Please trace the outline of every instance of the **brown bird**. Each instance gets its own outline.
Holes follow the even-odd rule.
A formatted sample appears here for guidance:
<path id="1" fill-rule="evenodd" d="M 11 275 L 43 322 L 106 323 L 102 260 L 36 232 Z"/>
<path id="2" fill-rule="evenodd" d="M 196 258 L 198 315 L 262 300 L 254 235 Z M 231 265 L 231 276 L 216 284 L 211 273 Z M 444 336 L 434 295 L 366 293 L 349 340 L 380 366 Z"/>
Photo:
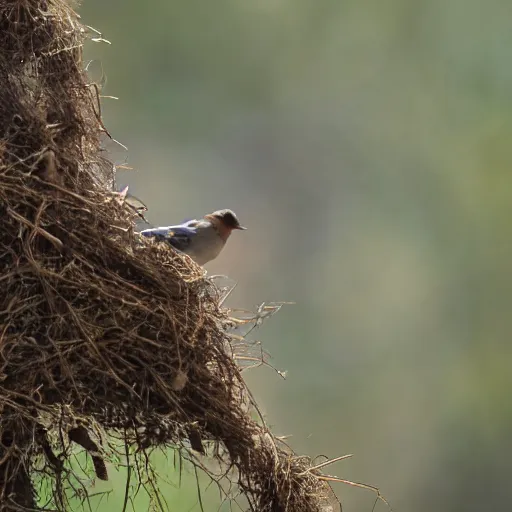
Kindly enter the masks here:
<path id="1" fill-rule="evenodd" d="M 144 236 L 167 242 L 173 247 L 188 255 L 199 265 L 203 265 L 216 258 L 224 247 L 233 230 L 243 230 L 247 229 L 240 224 L 234 212 L 228 209 L 222 209 L 206 215 L 200 220 L 191 220 L 182 224 L 170 226 L 146 229 L 139 233 Z"/>

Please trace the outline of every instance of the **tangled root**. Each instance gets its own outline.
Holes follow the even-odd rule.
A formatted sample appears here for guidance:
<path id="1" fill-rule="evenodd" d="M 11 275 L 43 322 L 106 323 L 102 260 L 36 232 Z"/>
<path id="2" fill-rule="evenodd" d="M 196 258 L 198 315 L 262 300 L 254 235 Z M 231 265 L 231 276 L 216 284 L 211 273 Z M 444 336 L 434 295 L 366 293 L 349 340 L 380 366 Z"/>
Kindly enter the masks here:
<path id="1" fill-rule="evenodd" d="M 108 135 L 102 123 L 97 87 L 86 80 L 81 55 L 87 32 L 70 6 L 62 0 L 0 0 L 0 252 L 0 510 L 68 510 L 73 471 L 70 461 L 74 447 L 81 446 L 91 459 L 97 479 L 108 479 L 107 451 L 120 449 L 124 463 L 145 471 L 140 463 L 154 447 L 173 447 L 199 465 L 195 452 L 214 455 L 230 468 L 251 509 L 264 512 L 339 510 L 339 505 L 309 459 L 295 456 L 260 423 L 250 417 L 255 407 L 230 349 L 232 321 L 221 305 L 221 293 L 198 265 L 171 248 L 135 237 L 133 214 L 112 190 L 115 169 L 101 150 L 100 139 Z M 50 479 L 50 501 L 43 507 L 36 483 L 41 474 Z"/>

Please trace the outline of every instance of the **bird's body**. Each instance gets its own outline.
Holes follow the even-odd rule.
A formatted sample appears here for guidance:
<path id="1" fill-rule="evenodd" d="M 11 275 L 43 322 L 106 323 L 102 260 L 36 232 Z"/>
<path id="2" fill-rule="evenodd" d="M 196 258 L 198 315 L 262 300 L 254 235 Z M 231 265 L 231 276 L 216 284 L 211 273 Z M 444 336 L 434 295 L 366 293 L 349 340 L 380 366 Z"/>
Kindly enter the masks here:
<path id="1" fill-rule="evenodd" d="M 203 265 L 216 258 L 223 248 L 233 229 L 247 229 L 240 225 L 236 216 L 231 210 L 220 210 L 207 215 L 202 219 L 189 221 L 179 225 L 170 226 L 147 229 L 140 232 L 143 236 L 156 238 L 158 240 L 165 241 L 178 250 L 188 255 L 199 265 Z"/>

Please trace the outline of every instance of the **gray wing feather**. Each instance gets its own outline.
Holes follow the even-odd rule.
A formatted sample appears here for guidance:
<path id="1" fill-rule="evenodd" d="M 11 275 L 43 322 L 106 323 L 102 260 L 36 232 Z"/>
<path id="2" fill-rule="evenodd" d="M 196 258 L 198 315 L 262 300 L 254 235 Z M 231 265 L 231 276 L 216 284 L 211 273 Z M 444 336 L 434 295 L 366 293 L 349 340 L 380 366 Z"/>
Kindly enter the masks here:
<path id="1" fill-rule="evenodd" d="M 185 251 L 190 244 L 191 240 L 196 234 L 196 229 L 186 225 L 180 225 L 178 226 L 171 226 L 147 229 L 140 232 L 141 236 L 152 237 L 162 241 L 165 241 L 180 251 Z"/>

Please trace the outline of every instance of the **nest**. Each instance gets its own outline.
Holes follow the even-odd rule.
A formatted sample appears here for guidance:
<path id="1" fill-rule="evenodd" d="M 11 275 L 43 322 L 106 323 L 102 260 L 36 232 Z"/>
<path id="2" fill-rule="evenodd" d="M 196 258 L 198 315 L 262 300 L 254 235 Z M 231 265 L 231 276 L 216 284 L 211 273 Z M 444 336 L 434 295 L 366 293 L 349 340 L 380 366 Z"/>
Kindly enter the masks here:
<path id="1" fill-rule="evenodd" d="M 340 507 L 326 482 L 308 458 L 298 457 L 274 437 L 262 421 L 253 420 L 255 407 L 232 352 L 231 318 L 222 305 L 221 291 L 192 260 L 164 245 L 136 238 L 133 213 L 112 190 L 115 169 L 101 149 L 100 140 L 108 135 L 101 119 L 98 88 L 87 80 L 80 55 L 87 32 L 70 6 L 61 0 L 0 0 L 0 218 L 0 510 L 69 510 L 74 480 L 71 456 L 81 446 L 92 463 L 91 478 L 108 479 L 106 460 L 135 468 L 140 479 L 147 482 L 152 476 L 144 461 L 151 449 L 171 447 L 200 466 L 199 452 L 219 459 L 246 497 L 250 509 L 263 512 L 336 510 Z M 43 477 L 49 486 L 49 502 L 42 504 L 39 483 Z"/>

